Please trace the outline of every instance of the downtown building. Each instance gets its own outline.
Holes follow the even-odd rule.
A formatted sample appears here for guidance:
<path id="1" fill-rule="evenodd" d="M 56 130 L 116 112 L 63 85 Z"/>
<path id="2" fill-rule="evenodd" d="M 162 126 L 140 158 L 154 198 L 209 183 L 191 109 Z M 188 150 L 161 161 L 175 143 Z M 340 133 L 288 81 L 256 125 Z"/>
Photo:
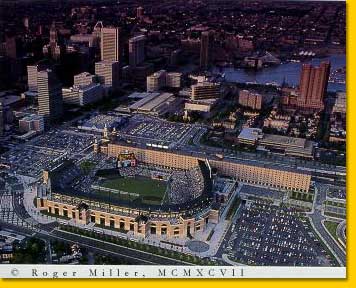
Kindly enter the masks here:
<path id="1" fill-rule="evenodd" d="M 200 68 L 203 69 L 207 69 L 210 64 L 211 64 L 212 52 L 212 32 L 210 31 L 205 31 L 201 33 L 200 48 Z"/>
<path id="2" fill-rule="evenodd" d="M 82 73 L 75 75 L 74 76 L 74 82 L 73 86 L 84 86 L 89 85 L 96 82 L 96 76 L 91 74 L 87 72 L 82 72 Z"/>
<path id="3" fill-rule="evenodd" d="M 90 83 L 92 84 L 78 86 L 74 86 L 69 88 L 63 88 L 62 90 L 63 98 L 63 102 L 67 104 L 77 105 L 79 106 L 83 106 L 94 103 L 100 101 L 103 97 L 104 93 L 104 89 L 102 85 L 98 83 Z"/>
<path id="4" fill-rule="evenodd" d="M 330 62 L 323 62 L 318 66 L 313 66 L 310 64 L 303 64 L 302 69 L 299 87 L 299 95 L 297 101 L 297 107 L 303 109 L 320 111 L 324 109 L 324 104 L 323 102 L 327 89 L 330 71 Z"/>
<path id="5" fill-rule="evenodd" d="M 140 6 L 136 8 L 136 18 L 138 19 L 142 19 L 144 16 L 144 8 Z"/>
<path id="6" fill-rule="evenodd" d="M 47 125 L 49 121 L 55 120 L 61 117 L 63 113 L 63 109 L 62 88 L 61 84 L 52 70 L 48 69 L 43 71 L 38 72 L 37 81 L 38 85 L 38 115 L 43 116 Z"/>
<path id="7" fill-rule="evenodd" d="M 122 56 L 121 54 L 122 50 L 121 35 L 121 29 L 119 28 L 114 27 L 112 28 L 102 28 L 101 31 L 101 60 L 104 61 L 119 61 Z"/>
<path id="8" fill-rule="evenodd" d="M 146 39 L 144 35 L 140 35 L 129 39 L 129 66 L 133 68 L 142 63 L 145 59 L 145 39 Z"/>
<path id="9" fill-rule="evenodd" d="M 198 82 L 198 83 L 191 86 L 191 100 L 199 100 L 204 99 L 219 98 L 221 95 L 220 85 L 219 83 L 205 82 Z"/>
<path id="10" fill-rule="evenodd" d="M 241 90 L 239 93 L 239 98 L 238 102 L 241 106 L 246 107 L 248 107 L 255 110 L 261 110 L 262 106 L 262 95 L 258 93 L 256 93 L 246 90 Z"/>
<path id="11" fill-rule="evenodd" d="M 179 88 L 181 87 L 181 82 L 182 74 L 177 72 L 168 72 L 165 70 L 161 70 L 152 74 L 147 77 L 147 92 L 156 92 L 160 90 L 160 89 L 164 87 Z"/>
<path id="12" fill-rule="evenodd" d="M 34 65 L 28 65 L 27 68 L 27 82 L 28 90 L 31 91 L 37 92 L 38 88 L 37 87 L 37 76 L 38 72 L 43 70 L 47 68 L 47 66 L 43 64 L 36 64 Z"/>
<path id="13" fill-rule="evenodd" d="M 95 63 L 95 73 L 97 76 L 100 83 L 108 88 L 116 88 L 119 86 L 120 76 L 120 63 L 117 61 L 112 61 L 106 60 L 108 61 L 102 61 Z"/>

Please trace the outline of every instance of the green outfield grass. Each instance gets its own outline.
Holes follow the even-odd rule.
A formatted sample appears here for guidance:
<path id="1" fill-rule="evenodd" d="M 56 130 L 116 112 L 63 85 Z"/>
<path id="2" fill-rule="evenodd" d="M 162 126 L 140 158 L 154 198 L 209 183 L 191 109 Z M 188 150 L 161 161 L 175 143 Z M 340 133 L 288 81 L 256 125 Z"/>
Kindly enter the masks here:
<path id="1" fill-rule="evenodd" d="M 143 177 L 137 177 L 133 178 L 129 177 L 125 178 L 123 177 L 119 177 L 121 178 L 109 179 L 103 182 L 102 186 L 107 188 L 124 191 L 130 193 L 134 193 L 138 194 L 142 197 L 143 201 L 147 200 L 148 204 L 152 204 L 154 202 L 158 202 L 157 205 L 161 201 L 164 196 L 167 187 L 166 182 L 151 179 Z"/>

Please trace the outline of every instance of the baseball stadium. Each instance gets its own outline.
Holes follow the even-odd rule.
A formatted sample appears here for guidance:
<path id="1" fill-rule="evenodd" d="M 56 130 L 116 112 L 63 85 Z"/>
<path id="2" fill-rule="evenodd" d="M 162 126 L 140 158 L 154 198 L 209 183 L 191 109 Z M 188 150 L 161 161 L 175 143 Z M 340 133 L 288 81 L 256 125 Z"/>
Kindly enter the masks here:
<path id="1" fill-rule="evenodd" d="M 311 174 L 279 167 L 260 166 L 255 163 L 236 162 L 210 155 L 205 156 L 141 146 L 120 142 L 105 141 L 101 143 L 96 142 L 93 146 L 97 162 L 91 165 L 81 165 L 95 168 L 84 172 L 80 164 L 65 160 L 52 170 L 44 171 L 42 182 L 37 185 L 37 208 L 84 225 L 96 225 L 143 237 L 154 235 L 169 237 L 194 237 L 195 233 L 206 230 L 207 225 L 219 223 L 221 215 L 221 197 L 214 193 L 214 181 L 218 174 L 238 182 L 262 186 L 283 191 L 294 191 L 298 193 L 308 194 L 311 183 Z M 233 184 L 231 190 L 237 190 Z M 234 193 L 229 193 L 228 198 Z"/>
<path id="2" fill-rule="evenodd" d="M 149 234 L 162 235 L 169 237 L 189 237 L 198 231 L 202 231 L 208 223 L 217 223 L 219 211 L 213 200 L 212 185 L 213 185 L 212 174 L 208 161 L 197 160 L 196 165 L 189 169 L 178 169 L 137 161 L 135 154 L 127 149 L 112 157 L 104 158 L 106 162 L 112 162 L 103 169 L 94 168 L 89 175 L 85 175 L 78 165 L 71 161 L 65 161 L 50 171 L 43 171 L 43 181 L 37 188 L 37 207 L 44 210 L 48 213 L 76 221 L 81 224 L 87 224 L 92 223 L 127 233 L 129 231 L 135 235 L 145 237 Z"/>

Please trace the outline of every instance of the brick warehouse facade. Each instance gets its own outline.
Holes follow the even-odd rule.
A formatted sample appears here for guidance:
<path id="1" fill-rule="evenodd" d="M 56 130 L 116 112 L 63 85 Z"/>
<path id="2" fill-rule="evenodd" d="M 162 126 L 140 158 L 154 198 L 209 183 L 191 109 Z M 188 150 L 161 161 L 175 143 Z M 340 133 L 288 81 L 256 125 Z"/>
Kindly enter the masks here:
<path id="1" fill-rule="evenodd" d="M 209 162 L 212 168 L 216 168 L 220 174 L 235 178 L 236 180 L 247 183 L 261 185 L 279 189 L 304 192 L 305 193 L 309 191 L 311 182 L 311 174 L 282 168 L 262 166 L 258 165 L 239 163 L 229 160 L 215 158 L 209 158 Z M 107 143 L 109 144 L 99 147 L 100 152 L 106 154 L 110 157 L 117 157 L 118 154 L 125 151 L 129 151 L 134 153 L 138 161 L 150 164 L 179 169 L 190 169 L 196 166 L 198 160 L 204 160 L 204 158 L 186 154 L 136 147 L 125 144 Z"/>

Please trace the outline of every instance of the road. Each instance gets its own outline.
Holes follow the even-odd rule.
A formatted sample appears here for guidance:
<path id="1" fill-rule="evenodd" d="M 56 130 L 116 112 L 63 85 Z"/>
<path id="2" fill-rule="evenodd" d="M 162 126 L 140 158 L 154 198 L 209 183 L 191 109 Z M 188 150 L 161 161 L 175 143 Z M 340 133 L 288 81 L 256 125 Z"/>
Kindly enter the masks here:
<path id="1" fill-rule="evenodd" d="M 336 233 L 338 238 L 342 241 L 342 242 L 346 247 L 346 220 L 344 221 L 342 221 L 337 227 Z"/>
<path id="2" fill-rule="evenodd" d="M 334 255 L 337 260 L 341 266 L 346 266 L 346 255 L 344 251 L 336 244 L 334 240 L 326 230 L 322 224 L 322 222 L 325 218 L 322 212 L 322 206 L 324 201 L 326 200 L 327 189 L 326 185 L 316 184 L 316 190 L 317 196 L 314 204 L 314 208 L 312 213 L 307 215 L 311 221 L 313 227 Z"/>

